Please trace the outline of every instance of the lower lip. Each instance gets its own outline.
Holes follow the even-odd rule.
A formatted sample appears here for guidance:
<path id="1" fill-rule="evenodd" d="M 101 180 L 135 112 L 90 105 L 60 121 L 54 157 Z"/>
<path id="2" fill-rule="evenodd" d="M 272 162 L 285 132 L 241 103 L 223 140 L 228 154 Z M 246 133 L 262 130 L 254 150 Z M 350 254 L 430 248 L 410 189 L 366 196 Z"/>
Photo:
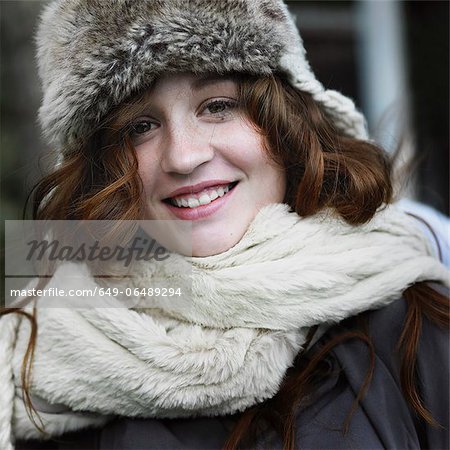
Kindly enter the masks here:
<path id="1" fill-rule="evenodd" d="M 212 215 L 216 213 L 219 209 L 223 207 L 233 195 L 238 185 L 235 185 L 233 189 L 229 191 L 223 196 L 216 199 L 208 204 L 199 206 L 195 208 L 179 208 L 167 203 L 163 203 L 175 216 L 182 220 L 187 220 L 194 221 L 203 219 Z"/>

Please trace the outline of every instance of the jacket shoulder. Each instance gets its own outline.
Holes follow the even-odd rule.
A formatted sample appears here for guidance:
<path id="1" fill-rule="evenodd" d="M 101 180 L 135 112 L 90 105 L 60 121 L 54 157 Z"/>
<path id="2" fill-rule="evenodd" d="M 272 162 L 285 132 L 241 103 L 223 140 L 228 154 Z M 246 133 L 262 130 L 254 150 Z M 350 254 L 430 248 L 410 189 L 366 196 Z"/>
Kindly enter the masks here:
<path id="1" fill-rule="evenodd" d="M 408 302 L 403 296 L 387 306 L 377 310 L 371 311 L 367 314 L 368 318 L 368 331 L 378 355 L 382 357 L 391 357 L 395 350 L 404 327 L 408 312 Z M 431 335 L 444 337 L 448 335 L 448 331 L 431 322 L 425 315 L 422 315 L 422 328 L 420 331 L 419 350 L 423 346 L 423 342 L 431 337 Z M 450 293 L 449 289 L 442 285 L 435 283 L 429 283 L 430 287 L 448 298 Z M 443 342 L 447 342 L 445 338 Z"/>
<path id="2" fill-rule="evenodd" d="M 449 448 L 449 388 L 450 384 L 449 351 L 449 330 L 429 320 L 426 316 L 422 314 L 415 360 L 415 381 L 417 390 L 424 406 L 442 427 L 434 427 L 418 417 L 411 409 L 403 393 L 401 367 L 403 349 L 399 349 L 398 342 L 406 323 L 409 309 L 408 301 L 403 297 L 383 308 L 366 313 L 369 334 L 375 353 L 375 364 L 372 381 L 366 396 L 362 402 L 365 411 L 370 417 L 372 422 L 388 448 L 406 448 L 414 441 L 417 446 L 428 448 Z M 367 349 L 363 342 L 349 342 L 339 346 L 333 352 L 348 381 L 356 392 L 361 387 L 368 365 Z M 448 298 L 449 290 L 441 285 L 430 283 L 431 287 Z M 345 328 L 351 327 L 355 319 L 351 319 Z"/>

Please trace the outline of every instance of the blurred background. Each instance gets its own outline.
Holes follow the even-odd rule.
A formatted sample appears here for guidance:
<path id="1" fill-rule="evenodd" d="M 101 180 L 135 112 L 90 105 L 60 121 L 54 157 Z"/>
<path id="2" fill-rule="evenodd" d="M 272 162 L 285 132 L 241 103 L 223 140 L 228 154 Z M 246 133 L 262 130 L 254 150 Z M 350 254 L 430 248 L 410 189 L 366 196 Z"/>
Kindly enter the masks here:
<path id="1" fill-rule="evenodd" d="M 372 136 L 391 153 L 402 144 L 403 158 L 412 158 L 406 177 L 408 194 L 449 215 L 449 1 L 407 1 L 385 0 L 350 1 L 287 1 L 301 31 L 310 62 L 317 76 L 327 88 L 336 89 L 353 98 L 360 109 L 366 114 Z M 32 185 L 45 171 L 48 164 L 45 144 L 42 140 L 36 117 L 41 96 L 36 71 L 33 40 L 38 14 L 46 2 L 25 0 L 4 1 L 0 2 L 1 14 L 1 219 L 20 219 L 26 197 Z"/>

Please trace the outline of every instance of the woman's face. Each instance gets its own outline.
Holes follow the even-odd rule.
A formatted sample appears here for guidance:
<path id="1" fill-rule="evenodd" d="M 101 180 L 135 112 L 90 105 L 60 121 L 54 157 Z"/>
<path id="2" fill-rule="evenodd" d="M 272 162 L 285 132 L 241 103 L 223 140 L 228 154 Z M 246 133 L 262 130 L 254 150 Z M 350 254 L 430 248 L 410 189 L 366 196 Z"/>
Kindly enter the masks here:
<path id="1" fill-rule="evenodd" d="M 139 167 L 139 173 L 143 183 L 146 209 L 146 219 L 192 221 L 192 256 L 208 256 L 224 252 L 236 244 L 242 237 L 261 208 L 269 204 L 283 201 L 286 182 L 284 172 L 271 162 L 265 152 L 262 138 L 237 108 L 237 83 L 231 79 L 204 77 L 187 74 L 179 74 L 160 77 L 149 94 L 149 101 L 144 113 L 133 120 L 131 134 L 136 151 Z"/>

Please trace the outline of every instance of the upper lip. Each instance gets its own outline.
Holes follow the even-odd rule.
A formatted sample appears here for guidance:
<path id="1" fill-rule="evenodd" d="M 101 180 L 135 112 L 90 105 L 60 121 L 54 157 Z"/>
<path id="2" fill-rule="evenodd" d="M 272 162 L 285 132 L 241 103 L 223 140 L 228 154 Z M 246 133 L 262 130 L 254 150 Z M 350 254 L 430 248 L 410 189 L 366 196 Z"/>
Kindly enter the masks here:
<path id="1" fill-rule="evenodd" d="M 209 180 L 193 185 L 185 186 L 175 190 L 169 194 L 167 198 L 170 198 L 185 194 L 194 194 L 200 192 L 205 189 L 212 187 L 223 185 L 228 185 L 232 183 L 232 181 L 226 180 Z"/>

